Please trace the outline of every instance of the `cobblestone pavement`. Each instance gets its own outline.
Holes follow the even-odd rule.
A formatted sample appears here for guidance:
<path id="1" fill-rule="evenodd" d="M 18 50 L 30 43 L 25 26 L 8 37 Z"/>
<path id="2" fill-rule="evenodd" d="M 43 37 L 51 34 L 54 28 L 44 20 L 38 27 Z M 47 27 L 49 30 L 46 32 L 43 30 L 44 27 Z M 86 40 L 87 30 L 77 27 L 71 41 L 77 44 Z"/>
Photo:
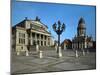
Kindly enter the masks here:
<path id="1" fill-rule="evenodd" d="M 72 51 L 62 51 L 63 57 L 59 58 L 58 59 L 56 51 L 52 50 L 47 50 L 43 51 L 43 58 L 39 58 L 39 57 L 38 53 L 34 52 L 29 53 L 29 56 L 21 55 L 18 56 L 12 53 L 11 59 L 12 57 L 11 64 L 11 73 L 14 74 L 19 74 L 30 73 L 45 72 L 50 72 L 61 71 L 65 71 L 80 70 L 95 69 L 96 67 L 96 56 L 95 52 L 90 52 L 90 53 L 85 55 L 84 57 L 82 54 L 82 52 L 79 52 L 79 57 L 77 58 L 75 57 L 75 53 Z"/>

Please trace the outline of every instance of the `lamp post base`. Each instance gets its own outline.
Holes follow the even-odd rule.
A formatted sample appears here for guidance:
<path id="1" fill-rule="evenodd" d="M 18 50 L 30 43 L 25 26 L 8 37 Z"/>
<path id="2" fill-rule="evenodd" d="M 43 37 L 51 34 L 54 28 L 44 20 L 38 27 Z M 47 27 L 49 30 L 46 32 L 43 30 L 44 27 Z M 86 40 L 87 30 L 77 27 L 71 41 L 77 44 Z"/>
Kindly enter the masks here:
<path id="1" fill-rule="evenodd" d="M 62 57 L 61 47 L 59 47 L 59 52 L 57 53 L 59 58 Z"/>

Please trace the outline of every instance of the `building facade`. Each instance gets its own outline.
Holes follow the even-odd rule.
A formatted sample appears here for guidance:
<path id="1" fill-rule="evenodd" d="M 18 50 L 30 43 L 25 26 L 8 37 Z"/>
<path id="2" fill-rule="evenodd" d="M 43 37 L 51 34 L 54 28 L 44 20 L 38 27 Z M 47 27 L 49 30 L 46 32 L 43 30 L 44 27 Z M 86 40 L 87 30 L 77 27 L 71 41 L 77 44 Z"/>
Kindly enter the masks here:
<path id="1" fill-rule="evenodd" d="M 40 21 L 40 20 L 37 16 L 35 20 L 30 20 L 26 17 L 24 20 L 12 27 L 12 49 L 18 51 L 24 51 L 33 49 L 36 45 L 37 44 L 40 46 L 52 46 L 53 45 L 52 36 L 51 38 L 51 34 L 52 33 L 48 32 L 48 27 Z"/>
<path id="2" fill-rule="evenodd" d="M 93 40 L 91 36 L 86 35 L 86 31 L 85 20 L 82 18 L 81 17 L 78 23 L 77 31 L 77 35 L 75 35 L 75 36 L 72 40 L 72 48 L 75 49 L 82 49 L 91 48 L 93 45 Z"/>
<path id="3" fill-rule="evenodd" d="M 61 46 L 63 50 L 72 49 L 72 41 L 69 39 L 65 39 L 61 44 Z"/>

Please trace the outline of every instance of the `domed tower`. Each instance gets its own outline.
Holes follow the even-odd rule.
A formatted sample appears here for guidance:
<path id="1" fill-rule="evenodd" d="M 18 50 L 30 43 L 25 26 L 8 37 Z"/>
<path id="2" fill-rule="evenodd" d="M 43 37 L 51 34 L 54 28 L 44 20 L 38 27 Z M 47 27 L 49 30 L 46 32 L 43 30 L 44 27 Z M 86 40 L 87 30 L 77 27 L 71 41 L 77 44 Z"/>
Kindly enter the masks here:
<path id="1" fill-rule="evenodd" d="M 78 23 L 77 32 L 77 36 L 85 36 L 86 35 L 86 31 L 85 22 L 83 18 L 81 17 Z"/>

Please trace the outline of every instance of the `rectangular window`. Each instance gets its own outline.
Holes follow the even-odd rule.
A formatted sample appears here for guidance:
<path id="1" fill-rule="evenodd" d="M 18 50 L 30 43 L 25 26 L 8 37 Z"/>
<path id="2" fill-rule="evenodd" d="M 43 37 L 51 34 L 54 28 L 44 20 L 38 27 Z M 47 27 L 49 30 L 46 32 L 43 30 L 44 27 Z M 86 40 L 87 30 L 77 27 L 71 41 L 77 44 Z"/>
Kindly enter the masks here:
<path id="1" fill-rule="evenodd" d="M 25 44 L 25 34 L 23 33 L 19 33 L 19 44 Z"/>

